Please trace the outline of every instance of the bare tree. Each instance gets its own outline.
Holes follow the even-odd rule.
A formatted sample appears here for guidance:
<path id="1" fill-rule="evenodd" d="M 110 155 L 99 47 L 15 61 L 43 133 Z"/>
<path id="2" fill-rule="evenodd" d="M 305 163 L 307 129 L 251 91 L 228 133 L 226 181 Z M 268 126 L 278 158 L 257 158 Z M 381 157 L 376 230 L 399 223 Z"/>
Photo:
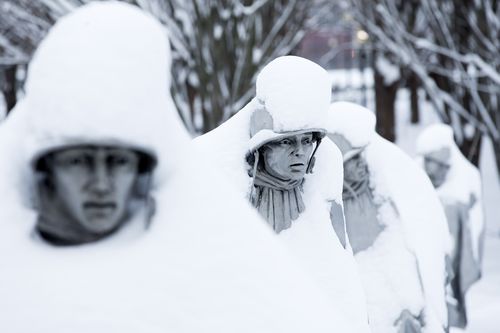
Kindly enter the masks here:
<path id="1" fill-rule="evenodd" d="M 425 90 L 443 121 L 449 123 L 453 126 L 457 142 L 467 157 L 477 165 L 478 161 L 480 143 L 482 135 L 488 135 L 494 142 L 497 164 L 500 168 L 500 115 L 498 109 L 500 86 L 500 60 L 498 56 L 500 49 L 500 6 L 496 0 L 467 1 L 451 0 L 425 0 L 419 1 L 385 0 L 368 1 L 364 0 L 351 0 L 357 19 L 392 59 L 395 63 L 413 73 Z M 401 15 L 401 7 L 405 3 L 412 8 L 413 26 L 405 15 Z"/>
<path id="2" fill-rule="evenodd" d="M 149 8 L 169 29 L 173 52 L 173 72 L 175 80 L 173 84 L 174 97 L 182 118 L 190 131 L 195 134 L 207 132 L 225 121 L 245 105 L 254 94 L 253 89 L 257 71 L 275 57 L 290 53 L 302 38 L 308 11 L 308 3 L 298 0 L 235 0 L 215 1 L 193 0 L 189 1 L 179 0 L 169 0 L 155 3 L 155 7 Z M 138 1 L 145 8 L 147 2 Z"/>
<path id="3" fill-rule="evenodd" d="M 254 81 L 257 71 L 275 57 L 290 53 L 302 38 L 308 11 L 311 5 L 304 1 L 296 0 L 188 0 L 131 0 L 127 2 L 135 4 L 154 15 L 168 28 L 173 54 L 173 95 L 181 116 L 188 130 L 194 134 L 204 133 L 217 126 L 231 116 L 247 103 L 253 94 Z M 5 0 L 0 7 L 0 42 L 0 64 L 16 64 L 28 62 L 35 47 L 58 17 L 91 0 L 41 0 L 37 1 L 23 0 Z"/>

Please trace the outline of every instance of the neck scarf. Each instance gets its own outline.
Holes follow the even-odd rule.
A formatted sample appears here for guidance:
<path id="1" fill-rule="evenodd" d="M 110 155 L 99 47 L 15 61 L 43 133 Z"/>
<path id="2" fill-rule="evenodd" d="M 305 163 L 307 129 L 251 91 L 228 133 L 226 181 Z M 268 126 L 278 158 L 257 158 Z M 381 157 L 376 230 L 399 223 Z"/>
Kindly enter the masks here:
<path id="1" fill-rule="evenodd" d="M 293 220 L 296 220 L 305 209 L 304 203 L 302 199 L 302 189 L 303 179 L 297 180 L 285 180 L 279 179 L 271 175 L 262 168 L 258 167 L 255 173 L 253 186 L 250 196 L 250 200 L 252 204 L 273 228 L 276 233 L 280 233 L 283 230 L 290 228 Z"/>
<path id="2" fill-rule="evenodd" d="M 344 201 L 347 200 L 351 199 L 355 199 L 357 198 L 364 193 L 369 190 L 369 176 L 368 171 L 363 178 L 361 180 L 357 181 L 353 181 L 351 182 L 344 180 L 343 191 L 342 196 Z"/>

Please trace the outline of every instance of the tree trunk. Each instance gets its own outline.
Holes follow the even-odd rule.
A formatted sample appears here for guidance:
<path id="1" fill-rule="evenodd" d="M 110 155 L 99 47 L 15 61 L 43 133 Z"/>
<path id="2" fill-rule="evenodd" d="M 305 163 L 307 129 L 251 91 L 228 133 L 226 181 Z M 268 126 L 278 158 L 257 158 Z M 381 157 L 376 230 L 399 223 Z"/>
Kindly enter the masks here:
<path id="1" fill-rule="evenodd" d="M 418 79 L 416 75 L 412 73 L 410 75 L 408 79 L 408 84 L 410 91 L 410 96 L 411 116 L 410 118 L 411 124 L 418 124 L 420 121 L 419 109 L 418 98 L 418 87 L 419 89 Z"/>
<path id="2" fill-rule="evenodd" d="M 497 169 L 497 173 L 499 176 L 500 178 L 500 140 L 496 140 L 498 141 L 493 141 L 493 144 L 495 157 Z"/>
<path id="3" fill-rule="evenodd" d="M 478 130 L 476 130 L 474 135 L 471 139 L 465 138 L 462 143 L 458 145 L 463 155 L 474 165 L 479 168 L 479 164 L 481 148 L 482 138 L 482 133 Z"/>
<path id="4" fill-rule="evenodd" d="M 16 73 L 17 65 L 7 67 L 4 71 L 4 80 L 2 88 L 2 92 L 6 103 L 6 107 L 7 113 L 14 107 L 17 102 L 16 92 L 17 88 L 16 79 Z"/>
<path id="5" fill-rule="evenodd" d="M 377 122 L 376 125 L 376 131 L 383 137 L 392 142 L 396 141 L 395 124 L 395 100 L 400 81 L 399 80 L 388 86 L 385 85 L 383 76 L 374 65 L 375 97 L 375 106 Z"/>

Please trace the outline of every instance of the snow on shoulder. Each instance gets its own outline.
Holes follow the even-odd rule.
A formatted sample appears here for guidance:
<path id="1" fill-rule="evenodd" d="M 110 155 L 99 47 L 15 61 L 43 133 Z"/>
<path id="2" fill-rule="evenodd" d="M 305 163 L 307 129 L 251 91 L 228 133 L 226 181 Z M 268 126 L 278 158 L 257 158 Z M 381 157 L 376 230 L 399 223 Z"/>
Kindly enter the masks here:
<path id="1" fill-rule="evenodd" d="M 257 78 L 256 87 L 256 99 L 264 104 L 269 113 L 273 114 L 274 127 L 277 132 L 299 130 L 305 128 L 323 128 L 324 110 L 328 110 L 331 92 L 331 80 L 327 72 L 320 66 L 304 58 L 293 56 L 278 57 L 262 69 Z"/>

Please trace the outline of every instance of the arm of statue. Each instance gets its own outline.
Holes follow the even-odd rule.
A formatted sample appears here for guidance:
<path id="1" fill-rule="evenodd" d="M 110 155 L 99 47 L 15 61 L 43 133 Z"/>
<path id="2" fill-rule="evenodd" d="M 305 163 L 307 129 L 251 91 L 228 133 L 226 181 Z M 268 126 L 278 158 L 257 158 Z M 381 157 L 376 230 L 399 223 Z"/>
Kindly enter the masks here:
<path id="1" fill-rule="evenodd" d="M 346 231 L 344 214 L 342 205 L 335 201 L 331 201 L 330 215 L 330 219 L 334 230 L 340 242 L 345 249 L 346 247 L 347 239 Z"/>
<path id="2" fill-rule="evenodd" d="M 469 207 L 461 204 L 460 209 L 461 243 L 462 247 L 460 255 L 460 283 L 461 291 L 464 297 L 469 287 L 481 277 L 481 269 L 479 259 L 474 254 L 472 238 L 472 232 L 470 228 L 469 213 Z"/>
<path id="3" fill-rule="evenodd" d="M 410 311 L 405 309 L 401 313 L 401 314 L 394 324 L 398 329 L 398 333 L 421 333 L 423 326 L 423 319 L 421 314 L 417 317 L 412 315 Z"/>

